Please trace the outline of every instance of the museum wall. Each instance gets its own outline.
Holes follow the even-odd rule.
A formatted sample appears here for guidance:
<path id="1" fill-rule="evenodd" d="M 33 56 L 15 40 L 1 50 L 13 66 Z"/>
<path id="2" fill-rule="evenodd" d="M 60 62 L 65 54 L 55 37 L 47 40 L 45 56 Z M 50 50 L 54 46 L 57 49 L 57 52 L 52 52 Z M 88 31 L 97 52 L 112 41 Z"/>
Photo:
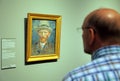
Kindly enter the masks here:
<path id="1" fill-rule="evenodd" d="M 2 41 L 2 39 L 7 38 L 9 39 L 14 38 L 16 43 L 15 50 L 15 56 L 13 57 L 16 68 L 0 69 L 0 81 L 61 81 L 63 77 L 68 71 L 72 70 L 72 69 L 90 62 L 90 55 L 85 54 L 83 50 L 82 34 L 82 30 L 77 31 L 78 27 L 81 27 L 84 19 L 87 14 L 93 10 L 97 8 L 106 7 L 115 9 L 119 11 L 120 13 L 120 5 L 119 7 L 120 0 L 0 0 L 0 41 Z M 27 13 L 33 13 L 50 14 L 59 15 L 62 17 L 61 28 L 62 29 L 58 31 L 61 31 L 60 46 L 60 58 L 56 61 L 52 62 L 36 63 L 26 65 L 25 62 L 25 40 L 26 40 L 25 36 L 26 32 L 25 29 L 26 27 L 25 20 L 27 17 Z M 0 52 L 0 67 L 2 67 L 2 52 Z M 2 51 L 1 46 L 2 48 L 2 42 L 0 42 L 0 51 Z"/>

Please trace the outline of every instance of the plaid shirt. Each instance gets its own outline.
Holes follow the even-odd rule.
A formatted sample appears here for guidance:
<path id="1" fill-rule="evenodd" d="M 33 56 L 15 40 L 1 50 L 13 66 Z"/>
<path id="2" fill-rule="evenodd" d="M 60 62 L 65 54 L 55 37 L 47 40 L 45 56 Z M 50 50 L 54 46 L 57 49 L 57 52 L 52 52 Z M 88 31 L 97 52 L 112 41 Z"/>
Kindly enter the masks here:
<path id="1" fill-rule="evenodd" d="M 112 45 L 111 46 L 107 46 L 99 49 L 95 51 L 92 57 L 92 59 L 93 61 L 81 67 L 79 67 L 70 72 L 64 77 L 63 81 L 120 81 L 120 46 Z"/>

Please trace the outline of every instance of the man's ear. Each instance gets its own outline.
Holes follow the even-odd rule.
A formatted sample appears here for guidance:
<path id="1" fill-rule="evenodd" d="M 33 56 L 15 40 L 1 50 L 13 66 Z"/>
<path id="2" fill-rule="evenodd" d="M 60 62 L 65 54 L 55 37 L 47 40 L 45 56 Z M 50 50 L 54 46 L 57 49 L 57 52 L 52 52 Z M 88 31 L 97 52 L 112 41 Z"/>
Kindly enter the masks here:
<path id="1" fill-rule="evenodd" d="M 95 33 L 93 29 L 91 28 L 89 28 L 89 45 L 93 45 L 95 37 Z"/>

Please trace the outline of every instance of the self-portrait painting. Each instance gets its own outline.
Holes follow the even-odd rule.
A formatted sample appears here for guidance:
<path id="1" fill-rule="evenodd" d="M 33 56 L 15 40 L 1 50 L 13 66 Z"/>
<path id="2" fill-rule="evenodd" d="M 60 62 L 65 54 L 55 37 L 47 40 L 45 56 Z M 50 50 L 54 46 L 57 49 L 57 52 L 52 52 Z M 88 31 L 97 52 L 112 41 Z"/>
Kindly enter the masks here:
<path id="1" fill-rule="evenodd" d="M 60 38 L 61 16 L 57 15 L 53 15 L 41 14 L 29 13 L 28 16 L 28 20 L 27 35 L 27 46 L 26 51 L 27 49 L 26 54 L 26 61 L 29 62 L 37 61 L 46 60 L 57 59 L 59 58 L 60 48 Z"/>

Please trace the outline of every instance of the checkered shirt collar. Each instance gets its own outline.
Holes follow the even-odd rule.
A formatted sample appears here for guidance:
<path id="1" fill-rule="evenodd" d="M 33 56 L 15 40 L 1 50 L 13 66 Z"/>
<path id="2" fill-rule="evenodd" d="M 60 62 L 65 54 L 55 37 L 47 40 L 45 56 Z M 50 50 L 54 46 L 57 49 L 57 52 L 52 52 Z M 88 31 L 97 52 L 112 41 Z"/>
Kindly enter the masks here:
<path id="1" fill-rule="evenodd" d="M 92 56 L 92 60 L 94 60 L 98 58 L 106 56 L 106 55 L 117 54 L 119 53 L 120 55 L 120 45 L 109 45 L 111 46 L 107 46 L 100 48 L 93 53 Z"/>

